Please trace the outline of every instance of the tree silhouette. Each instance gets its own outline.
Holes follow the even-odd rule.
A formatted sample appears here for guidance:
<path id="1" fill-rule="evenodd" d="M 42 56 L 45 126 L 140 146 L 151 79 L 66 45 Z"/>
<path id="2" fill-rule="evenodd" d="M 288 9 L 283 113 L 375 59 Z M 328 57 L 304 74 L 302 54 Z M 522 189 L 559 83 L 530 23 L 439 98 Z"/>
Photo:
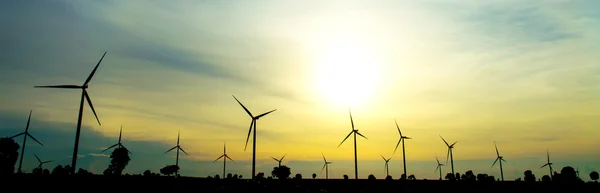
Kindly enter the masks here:
<path id="1" fill-rule="evenodd" d="M 568 166 L 561 168 L 561 172 L 558 176 L 558 178 L 557 180 L 564 183 L 570 183 L 583 182 L 577 177 L 577 173 L 573 167 Z"/>
<path id="2" fill-rule="evenodd" d="M 20 146 L 11 138 L 0 138 L 0 176 L 9 175 L 14 173 L 15 167 L 16 162 L 19 156 L 18 149 L 19 151 Z"/>
<path id="3" fill-rule="evenodd" d="M 111 158 L 111 162 L 108 167 L 104 172 L 104 175 L 121 175 L 123 171 L 130 161 L 129 152 L 125 147 L 118 147 L 113 150 L 113 151 L 110 157 Z"/>
<path id="4" fill-rule="evenodd" d="M 408 180 L 416 180 L 416 178 L 412 173 L 410 176 L 409 174 Z"/>
<path id="5" fill-rule="evenodd" d="M 473 170 L 469 170 L 465 172 L 464 177 L 462 177 L 462 180 L 467 181 L 476 181 L 476 177 L 472 171 Z"/>
<path id="6" fill-rule="evenodd" d="M 526 170 L 524 173 L 524 181 L 527 182 L 536 182 L 536 178 L 534 174 L 533 174 L 531 170 Z"/>
<path id="7" fill-rule="evenodd" d="M 598 172 L 594 171 L 592 171 L 589 175 L 592 180 L 597 183 L 598 178 L 599 180 L 599 176 Z"/>
<path id="8" fill-rule="evenodd" d="M 368 177 L 368 180 L 376 180 L 376 177 L 372 174 L 371 173 Z"/>
<path id="9" fill-rule="evenodd" d="M 343 176 L 344 180 L 348 180 L 349 178 L 347 174 L 344 174 Z"/>
<path id="10" fill-rule="evenodd" d="M 313 180 L 314 179 L 317 177 L 316 173 L 313 173 L 312 176 Z"/>
<path id="11" fill-rule="evenodd" d="M 302 180 L 302 175 L 299 173 L 297 173 L 294 178 L 297 180 Z"/>
<path id="12" fill-rule="evenodd" d="M 542 178 L 542 182 L 546 183 L 550 183 L 552 180 L 552 178 L 548 175 L 544 175 Z"/>
<path id="13" fill-rule="evenodd" d="M 455 175 L 451 173 L 447 173 L 445 177 L 446 180 L 455 181 L 456 180 Z"/>
<path id="14" fill-rule="evenodd" d="M 79 169 L 77 173 L 78 175 L 82 175 L 87 176 L 93 175 L 92 173 L 84 169 L 80 168 Z"/>
<path id="15" fill-rule="evenodd" d="M 160 172 L 161 174 L 169 176 L 177 172 L 180 168 L 178 166 L 174 165 L 170 165 L 166 166 L 160 169 Z"/>
<path id="16" fill-rule="evenodd" d="M 272 173 L 271 171 L 271 176 L 275 177 L 279 179 L 287 179 L 291 174 L 291 169 L 288 167 L 284 165 L 279 166 L 281 167 L 274 167 Z"/>
<path id="17" fill-rule="evenodd" d="M 394 178 L 390 175 L 386 176 L 385 180 L 390 181 L 394 180 L 392 179 Z"/>
<path id="18" fill-rule="evenodd" d="M 69 165 L 65 165 L 64 168 L 62 165 L 58 165 L 52 170 L 51 175 L 56 176 L 65 176 L 69 175 L 71 171 L 71 167 Z"/>

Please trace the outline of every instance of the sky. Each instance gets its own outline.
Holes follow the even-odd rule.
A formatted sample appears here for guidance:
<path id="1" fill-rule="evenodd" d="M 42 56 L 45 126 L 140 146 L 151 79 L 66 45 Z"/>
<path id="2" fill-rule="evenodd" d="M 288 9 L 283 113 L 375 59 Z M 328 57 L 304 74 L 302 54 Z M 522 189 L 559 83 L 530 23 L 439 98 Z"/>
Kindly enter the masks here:
<path id="1" fill-rule="evenodd" d="M 61 0 L 0 1 L 0 64 L 0 136 L 7 137 L 24 131 L 29 111 L 33 111 L 30 133 L 44 144 L 27 143 L 23 167 L 27 172 L 37 166 L 33 152 L 45 160 L 57 160 L 44 166 L 51 169 L 58 164 L 70 164 L 77 120 L 79 91 L 37 88 L 33 85 L 82 84 L 105 51 L 106 55 L 89 86 L 88 91 L 102 125 L 98 125 L 89 107 L 85 105 L 77 166 L 100 174 L 109 164 L 108 154 L 99 151 L 117 142 L 119 128 L 123 126 L 123 144 L 132 152 L 131 161 L 125 172 L 135 174 L 147 169 L 156 172 L 163 166 L 175 164 L 175 152 L 163 153 L 176 144 L 177 132 L 181 132 L 181 146 L 189 155 L 180 155 L 180 175 L 204 177 L 222 173 L 222 162 L 212 162 L 222 154 L 223 144 L 227 143 L 227 154 L 236 162 L 228 162 L 227 172 L 251 176 L 251 140 L 245 152 L 244 148 L 251 119 L 234 99 L 233 94 L 255 115 L 272 110 L 278 110 L 257 121 L 257 172 L 269 173 L 277 163 L 269 157 L 287 156 L 283 164 L 289 166 L 294 174 L 324 176 L 322 154 L 330 161 L 330 178 L 354 177 L 352 139 L 337 147 L 351 129 L 348 110 L 351 109 L 355 127 L 369 139 L 357 138 L 360 179 L 372 174 L 379 178 L 385 177 L 383 156 L 390 157 L 390 175 L 397 179 L 403 171 L 401 147 L 393 152 L 399 137 L 394 120 L 410 140 L 406 141 L 407 173 L 422 179 L 438 179 L 435 157 L 446 163 L 447 149 L 440 135 L 450 143 L 458 141 L 453 152 L 456 172 L 472 171 L 500 177 L 499 167 L 491 165 L 496 157 L 494 141 L 506 161 L 503 166 L 506 180 L 517 179 L 529 168 L 538 178 L 549 173 L 543 166 L 548 150 L 556 171 L 565 166 L 578 167 L 582 178 L 589 181 L 589 172 L 599 170 L 600 120 L 600 66 L 597 61 L 600 51 L 600 9 L 600 2 L 592 0 L 569 1 L 557 0 L 517 1 L 513 0 L 327 1 L 163 1 L 113 0 L 91 1 Z M 443 167 L 445 174 L 451 167 Z"/>

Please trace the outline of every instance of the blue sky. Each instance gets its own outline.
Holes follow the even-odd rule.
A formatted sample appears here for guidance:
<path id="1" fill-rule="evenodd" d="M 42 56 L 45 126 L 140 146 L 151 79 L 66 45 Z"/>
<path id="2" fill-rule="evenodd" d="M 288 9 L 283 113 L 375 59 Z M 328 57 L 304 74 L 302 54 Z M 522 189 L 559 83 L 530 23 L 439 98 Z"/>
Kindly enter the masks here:
<path id="1" fill-rule="evenodd" d="M 99 150 L 115 143 L 120 125 L 124 126 L 125 145 L 134 153 L 128 172 L 137 173 L 174 163 L 174 155 L 162 153 L 175 144 L 177 131 L 182 131 L 182 145 L 190 155 L 182 157 L 182 175 L 205 176 L 220 172 L 221 164 L 211 162 L 222 153 L 222 143 L 227 142 L 230 156 L 237 162 L 231 164 L 231 172 L 249 176 L 251 151 L 243 151 L 249 119 L 230 95 L 234 94 L 255 114 L 277 108 L 276 112 L 258 121 L 258 158 L 260 171 L 269 172 L 274 163 L 269 157 L 287 153 L 293 172 L 308 176 L 321 170 L 320 152 L 324 152 L 333 163 L 331 177 L 353 173 L 351 143 L 336 147 L 349 130 L 347 107 L 352 106 L 355 124 L 370 140 L 359 140 L 360 176 L 383 176 L 383 161 L 378 155 L 391 156 L 397 137 L 393 120 L 397 119 L 406 134 L 415 138 L 407 143 L 409 171 L 419 178 L 436 178 L 434 157 L 445 158 L 446 150 L 438 134 L 450 141 L 459 141 L 455 150 L 455 170 L 462 172 L 468 168 L 480 173 L 498 174 L 497 168 L 489 168 L 494 159 L 493 141 L 497 142 L 507 161 L 505 179 L 520 177 L 525 169 L 532 169 L 540 178 L 547 170 L 537 169 L 544 163 L 545 150 L 549 149 L 556 168 L 577 164 L 586 180 L 590 171 L 598 171 L 598 133 L 600 67 L 597 63 L 600 20 L 599 1 L 447 1 L 437 0 L 415 1 L 201 1 L 119 1 L 27 0 L 0 2 L 0 19 L 7 30 L 0 31 L 0 117 L 0 135 L 10 136 L 21 131 L 25 124 L 28 111 L 34 109 L 31 133 L 47 145 L 42 147 L 32 143 L 27 151 L 62 164 L 69 164 L 78 108 L 78 92 L 66 90 L 34 89 L 33 85 L 82 83 L 104 51 L 108 52 L 88 89 L 103 126 L 97 125 L 88 107 L 84 109 L 84 123 L 80 165 L 98 173 L 105 169 L 109 161 Z M 401 157 L 397 152 L 390 165 L 394 178 L 401 174 Z M 26 170 L 37 165 L 31 154 L 25 154 Z"/>

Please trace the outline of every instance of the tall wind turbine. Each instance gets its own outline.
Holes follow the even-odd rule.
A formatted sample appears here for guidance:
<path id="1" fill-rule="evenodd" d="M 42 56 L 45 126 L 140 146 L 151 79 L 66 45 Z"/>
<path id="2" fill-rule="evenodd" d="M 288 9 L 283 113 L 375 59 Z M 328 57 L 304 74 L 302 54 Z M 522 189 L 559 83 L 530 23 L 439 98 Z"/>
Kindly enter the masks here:
<path id="1" fill-rule="evenodd" d="M 323 172 L 324 168 L 325 169 L 326 177 L 327 180 L 328 178 L 328 165 L 331 164 L 332 164 L 332 162 L 328 162 L 323 154 L 322 154 L 324 162 L 324 164 L 321 172 Z"/>
<path id="2" fill-rule="evenodd" d="M 223 158 L 223 177 L 225 177 L 226 169 L 226 162 L 228 158 L 230 161 L 234 161 L 227 155 L 226 150 L 226 145 L 224 142 L 224 147 L 223 151 L 224 150 L 222 155 L 212 162 L 215 162 L 222 158 Z"/>
<path id="3" fill-rule="evenodd" d="M 401 143 L 402 143 L 403 161 L 404 176 L 407 176 L 406 166 L 405 149 L 405 143 L 404 145 L 405 140 L 410 139 L 412 138 L 402 135 L 401 131 L 398 125 L 396 119 L 395 122 L 397 127 L 398 133 L 399 131 L 400 138 L 393 153 L 395 153 L 397 149 L 400 144 Z"/>
<path id="4" fill-rule="evenodd" d="M 448 151 L 446 163 L 448 162 L 448 157 L 450 158 L 451 164 L 452 174 L 456 174 L 454 172 L 453 155 L 453 150 L 454 146 L 457 142 L 457 141 L 452 144 L 453 145 L 448 144 L 444 138 L 440 136 L 448 148 Z"/>
<path id="5" fill-rule="evenodd" d="M 387 159 L 381 155 L 382 159 L 385 161 L 385 165 L 386 177 L 389 176 L 389 162 L 391 159 L 391 157 Z"/>
<path id="6" fill-rule="evenodd" d="M 437 166 L 435 171 L 438 171 L 439 168 L 439 177 L 440 175 L 439 179 L 442 180 L 442 166 L 444 166 L 444 164 L 441 164 L 439 161 L 438 157 L 436 155 Z"/>
<path id="7" fill-rule="evenodd" d="M 21 149 L 21 154 L 18 169 L 17 171 L 20 173 L 22 172 L 22 163 L 24 155 L 27 138 L 28 136 L 39 144 L 43 146 L 44 145 L 40 142 L 28 132 L 29 127 L 30 123 L 31 116 L 32 110 L 30 110 L 29 116 L 26 127 L 24 132 L 23 132 L 11 137 L 12 138 L 18 137 L 19 136 L 24 135 L 23 143 Z"/>
<path id="8" fill-rule="evenodd" d="M 360 133 L 359 133 L 357 129 L 355 129 L 352 116 L 350 110 L 349 111 L 351 121 L 352 129 L 352 130 L 344 139 L 338 146 L 338 147 L 342 145 L 350 136 L 350 135 L 354 134 L 354 153 L 355 171 L 355 179 L 358 180 L 358 175 L 357 158 L 357 149 L 356 136 L 357 134 L 362 137 L 366 139 L 367 139 L 365 136 Z"/>
<path id="9" fill-rule="evenodd" d="M 187 155 L 188 155 L 180 145 L 180 134 L 178 131 L 177 145 L 166 151 L 165 154 L 175 149 L 177 149 L 176 152 L 176 166 L 179 167 L 178 165 L 179 159 L 179 151 L 183 152 L 184 153 Z M 177 171 L 176 174 L 177 176 Z"/>
<path id="10" fill-rule="evenodd" d="M 88 88 L 88 84 L 91 80 L 98 68 L 101 62 L 106 54 L 105 52 L 91 73 L 82 85 L 65 85 L 43 86 L 33 86 L 36 88 L 51 88 L 74 89 L 82 89 L 81 99 L 79 107 L 79 112 L 76 132 L 74 148 L 72 159 L 71 169 L 71 174 L 75 174 L 77 168 L 76 165 L 79 142 L 81 127 L 83 113 L 84 101 L 85 100 L 87 101 L 99 125 L 101 125 L 97 115 L 95 111 L 90 98 L 86 89 Z"/>
<path id="11" fill-rule="evenodd" d="M 122 127 L 121 125 L 118 141 L 118 143 L 113 145 L 102 151 L 103 152 L 104 152 L 110 149 L 115 147 L 119 148 L 123 148 L 126 149 L 130 154 L 131 152 L 126 148 L 124 147 L 126 146 L 123 146 L 121 142 L 122 138 Z"/>
<path id="12" fill-rule="evenodd" d="M 46 163 L 53 162 L 54 160 L 45 161 L 41 161 L 41 160 L 34 152 L 34 155 L 38 161 L 39 163 L 38 167 L 36 168 L 42 169 L 42 165 Z"/>
<path id="13" fill-rule="evenodd" d="M 496 143 L 494 142 L 496 150 L 497 156 L 497 157 L 492 166 L 493 167 L 497 161 L 499 161 L 499 165 L 501 174 L 501 180 L 504 181 L 503 174 L 503 170 L 502 163 L 503 161 L 506 162 L 503 158 L 503 156 L 500 156 Z"/>
<path id="14" fill-rule="evenodd" d="M 256 145 L 256 125 L 257 120 L 264 116 L 273 112 L 277 110 L 275 109 L 259 115 L 257 116 L 253 116 L 251 112 L 234 96 L 232 95 L 234 99 L 238 102 L 252 119 L 249 129 L 245 147 L 244 151 L 246 150 L 250 136 L 250 135 L 253 130 L 253 138 L 252 167 L 252 180 L 254 180 L 256 175 L 255 171 Z"/>
<path id="15" fill-rule="evenodd" d="M 548 150 L 547 152 L 547 163 L 540 167 L 541 168 L 548 166 L 549 167 L 550 177 L 553 178 L 553 173 L 552 164 L 554 164 L 550 162 L 550 158 Z"/>
<path id="16" fill-rule="evenodd" d="M 283 154 L 285 155 L 283 156 L 279 159 L 277 159 L 273 157 L 271 157 L 272 159 L 278 162 L 278 167 L 281 167 L 281 164 L 287 154 Z"/>

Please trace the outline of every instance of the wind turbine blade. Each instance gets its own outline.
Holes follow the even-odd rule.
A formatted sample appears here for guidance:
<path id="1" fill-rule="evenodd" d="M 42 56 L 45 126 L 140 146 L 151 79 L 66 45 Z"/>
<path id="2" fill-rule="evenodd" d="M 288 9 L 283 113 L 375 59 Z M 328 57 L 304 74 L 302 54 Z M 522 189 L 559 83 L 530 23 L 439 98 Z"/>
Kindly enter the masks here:
<path id="1" fill-rule="evenodd" d="M 285 155 L 281 157 L 280 161 L 283 161 L 285 157 L 287 154 L 288 153 L 284 154 Z"/>
<path id="2" fill-rule="evenodd" d="M 447 157 L 446 163 L 444 164 L 448 164 L 448 160 L 450 156 L 450 152 L 451 150 L 452 149 L 448 148 Z"/>
<path id="3" fill-rule="evenodd" d="M 438 172 L 437 171 L 440 167 L 439 163 L 434 172 Z"/>
<path id="4" fill-rule="evenodd" d="M 105 152 L 106 151 L 117 146 L 118 145 L 120 144 L 115 144 L 111 146 L 100 152 Z"/>
<path id="5" fill-rule="evenodd" d="M 87 85 L 89 83 L 96 72 L 100 64 L 107 52 L 105 52 L 97 64 L 94 68 L 93 70 L 88 77 L 83 85 Z"/>
<path id="6" fill-rule="evenodd" d="M 441 138 L 448 147 L 450 147 L 450 146 L 444 138 L 440 135 Z"/>
<path id="7" fill-rule="evenodd" d="M 252 120 L 249 128 L 247 137 L 245 145 L 244 151 L 246 151 L 249 140 L 250 135 L 253 128 L 252 128 L 255 122 L 255 121 L 254 117 Z"/>
<path id="8" fill-rule="evenodd" d="M 503 158 L 501 158 L 501 161 L 508 162 Z"/>
<path id="9" fill-rule="evenodd" d="M 178 147 L 180 143 L 180 131 L 178 131 L 177 145 Z"/>
<path id="10" fill-rule="evenodd" d="M 227 155 L 224 156 L 231 161 L 235 161 L 233 160 Z"/>
<path id="11" fill-rule="evenodd" d="M 325 157 L 323 153 L 322 154 L 322 155 L 324 162 L 327 162 Z"/>
<path id="12" fill-rule="evenodd" d="M 453 147 L 457 142 L 458 141 L 455 142 L 451 145 L 449 146 Z"/>
<path id="13" fill-rule="evenodd" d="M 45 161 L 41 163 L 43 164 L 53 162 L 55 160 L 51 160 L 49 161 Z"/>
<path id="14" fill-rule="evenodd" d="M 369 139 L 357 131 L 355 133 L 362 137 L 366 139 Z"/>
<path id="15" fill-rule="evenodd" d="M 339 147 L 349 138 L 354 131 L 350 132 L 338 146 Z"/>
<path id="16" fill-rule="evenodd" d="M 380 153 L 381 158 L 384 160 L 386 160 L 385 157 L 383 157 Z"/>
<path id="17" fill-rule="evenodd" d="M 281 161 L 273 157 L 271 157 L 272 159 L 278 162 Z"/>
<path id="18" fill-rule="evenodd" d="M 180 150 L 187 155 L 188 155 L 188 153 L 184 151 L 184 149 L 180 147 L 179 146 L 179 150 Z"/>
<path id="19" fill-rule="evenodd" d="M 547 162 L 550 163 L 550 161 L 549 152 L 547 150 Z"/>
<path id="20" fill-rule="evenodd" d="M 178 147 L 176 146 L 174 147 L 173 147 L 165 152 L 165 154 L 171 151 L 176 148 Z"/>
<path id="21" fill-rule="evenodd" d="M 84 90 L 84 95 L 87 101 L 89 106 L 90 106 L 90 108 L 92 111 L 99 125 L 101 125 L 101 124 L 94 108 L 91 100 L 86 90 Z"/>
<path id="22" fill-rule="evenodd" d="M 127 148 L 123 145 L 119 145 L 123 148 L 126 149 L 128 153 L 132 154 L 132 152 L 127 149 L 129 148 Z"/>
<path id="23" fill-rule="evenodd" d="M 22 135 L 26 133 L 25 132 L 21 132 L 23 133 L 20 133 L 9 138 L 14 138 Z"/>
<path id="24" fill-rule="evenodd" d="M 118 141 L 120 143 L 121 143 L 122 135 L 122 124 L 120 130 Z"/>
<path id="25" fill-rule="evenodd" d="M 440 165 L 440 163 L 438 157 L 436 155 L 436 160 L 438 165 Z"/>
<path id="26" fill-rule="evenodd" d="M 219 160 L 220 159 L 226 155 L 221 155 L 221 156 L 214 160 L 213 162 L 215 162 Z"/>
<path id="27" fill-rule="evenodd" d="M 57 88 L 74 89 L 79 89 L 83 88 L 82 86 L 74 85 L 52 85 L 50 86 L 34 86 L 34 88 Z"/>
<path id="28" fill-rule="evenodd" d="M 499 159 L 500 158 L 496 158 L 496 159 L 493 163 L 491 167 L 493 167 L 495 164 Z"/>
<path id="29" fill-rule="evenodd" d="M 30 124 L 31 117 L 32 111 L 31 109 L 28 117 L 28 120 L 26 126 L 26 133 L 28 131 Z"/>
<path id="30" fill-rule="evenodd" d="M 239 103 L 237 104 L 240 104 L 250 117 L 254 118 L 254 117 L 251 113 L 234 95 L 232 95 L 234 99 Z"/>
<path id="31" fill-rule="evenodd" d="M 28 132 L 27 135 L 28 136 L 42 146 L 45 146 L 43 144 L 30 134 Z"/>
<path id="32" fill-rule="evenodd" d="M 495 148 L 498 158 L 500 155 L 496 144 L 494 141 L 495 147 Z"/>
<path id="33" fill-rule="evenodd" d="M 401 137 L 403 136 L 399 127 L 396 120 L 395 121 L 397 128 L 398 131 Z"/>
<path id="34" fill-rule="evenodd" d="M 545 164 L 539 168 L 542 168 L 549 165 L 547 162 L 546 164 Z"/>
<path id="35" fill-rule="evenodd" d="M 395 154 L 395 152 L 397 151 L 397 147 L 398 148 L 400 144 L 403 139 L 401 138 L 400 138 L 394 150 L 393 154 Z"/>
<path id="36" fill-rule="evenodd" d="M 42 162 L 38 156 L 34 153 L 34 155 L 38 161 L 38 162 Z"/>
<path id="37" fill-rule="evenodd" d="M 274 109 L 274 110 L 269 111 L 265 113 L 261 114 L 256 117 L 256 119 L 258 119 L 273 112 L 277 110 L 278 109 Z"/>
<path id="38" fill-rule="evenodd" d="M 349 108 L 349 113 L 351 121 L 352 129 L 352 130 L 356 130 L 355 129 L 354 125 L 353 120 L 350 109 Z"/>
<path id="39" fill-rule="evenodd" d="M 328 163 L 325 163 L 322 168 L 321 173 L 322 173 L 325 168 L 327 164 Z"/>

